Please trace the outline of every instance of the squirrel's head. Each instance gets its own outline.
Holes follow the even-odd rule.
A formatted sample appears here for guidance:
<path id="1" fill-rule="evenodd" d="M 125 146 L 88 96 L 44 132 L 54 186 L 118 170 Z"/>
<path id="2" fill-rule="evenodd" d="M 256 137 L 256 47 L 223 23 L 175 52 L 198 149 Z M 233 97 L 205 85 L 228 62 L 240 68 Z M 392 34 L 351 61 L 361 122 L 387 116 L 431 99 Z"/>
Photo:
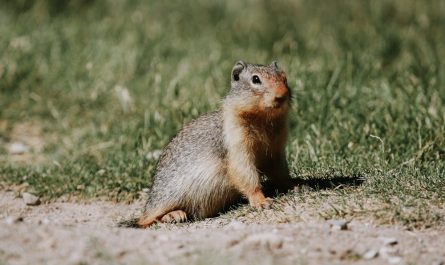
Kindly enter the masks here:
<path id="1" fill-rule="evenodd" d="M 284 71 L 280 70 L 274 60 L 269 66 L 262 65 L 248 64 L 242 61 L 238 61 L 232 68 L 231 79 L 231 90 L 225 102 L 236 108 L 236 110 L 246 114 L 250 114 L 265 117 L 275 117 L 287 114 L 291 97 L 291 93 Z"/>

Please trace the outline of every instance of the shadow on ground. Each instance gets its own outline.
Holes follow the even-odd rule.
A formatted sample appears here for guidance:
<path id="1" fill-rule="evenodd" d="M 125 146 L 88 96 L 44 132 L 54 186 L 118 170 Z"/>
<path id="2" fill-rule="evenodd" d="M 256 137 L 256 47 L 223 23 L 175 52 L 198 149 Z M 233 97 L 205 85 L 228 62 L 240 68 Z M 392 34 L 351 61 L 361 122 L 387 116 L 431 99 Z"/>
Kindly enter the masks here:
<path id="1" fill-rule="evenodd" d="M 350 175 L 351 176 L 339 175 L 330 176 L 328 175 L 324 176 L 310 177 L 301 177 L 293 178 L 292 181 L 293 189 L 309 188 L 315 190 L 341 189 L 343 188 L 350 187 L 359 186 L 363 184 L 365 180 L 364 176 L 360 174 Z M 268 196 L 276 197 L 277 191 L 270 187 L 267 182 L 264 185 L 264 193 Z"/>
<path id="2" fill-rule="evenodd" d="M 335 176 L 327 176 L 319 178 L 320 177 L 314 178 L 303 178 L 299 177 L 293 179 L 295 186 L 299 186 L 308 187 L 312 189 L 318 190 L 329 189 L 337 189 L 354 186 L 359 186 L 363 184 L 365 179 L 363 175 L 357 174 L 358 175 L 344 176 L 339 175 Z"/>

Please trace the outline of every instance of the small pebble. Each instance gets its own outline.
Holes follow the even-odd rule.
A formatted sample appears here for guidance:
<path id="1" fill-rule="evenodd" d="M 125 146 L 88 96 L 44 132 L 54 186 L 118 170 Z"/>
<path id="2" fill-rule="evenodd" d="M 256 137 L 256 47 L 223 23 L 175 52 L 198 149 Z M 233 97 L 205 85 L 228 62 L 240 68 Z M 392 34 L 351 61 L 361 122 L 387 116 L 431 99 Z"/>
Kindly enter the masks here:
<path id="1" fill-rule="evenodd" d="M 384 245 L 393 246 L 391 245 L 396 245 L 398 242 L 396 238 L 388 237 L 381 237 L 381 238 L 383 241 Z"/>
<path id="2" fill-rule="evenodd" d="M 374 250 L 371 250 L 373 249 L 367 251 L 362 255 L 363 259 L 368 260 L 373 259 L 377 257 L 379 253 L 378 251 Z"/>
<path id="3" fill-rule="evenodd" d="M 348 229 L 348 225 L 349 221 L 343 220 L 329 220 L 328 222 L 332 230 L 346 230 Z"/>
<path id="4" fill-rule="evenodd" d="M 36 196 L 30 193 L 25 192 L 25 193 L 22 194 L 22 197 L 26 205 L 31 206 L 35 206 L 40 204 L 40 199 Z"/>
<path id="5" fill-rule="evenodd" d="M 50 223 L 49 219 L 45 218 L 43 219 L 38 221 L 38 224 L 41 225 L 48 225 Z"/>
<path id="6" fill-rule="evenodd" d="M 383 256 L 385 256 L 394 255 L 396 252 L 397 254 L 397 250 L 395 248 L 389 247 L 385 247 L 385 246 L 380 248 L 379 253 Z"/>
<path id="7" fill-rule="evenodd" d="M 400 263 L 402 259 L 400 258 L 402 257 L 393 256 L 392 257 L 388 257 L 387 260 L 390 264 L 395 264 Z"/>
<path id="8" fill-rule="evenodd" d="M 149 152 L 146 154 L 146 158 L 149 160 L 158 160 L 162 153 L 162 150 L 156 150 Z"/>
<path id="9" fill-rule="evenodd" d="M 7 217 L 5 220 L 5 223 L 9 225 L 15 224 L 21 222 L 25 221 L 24 220 L 24 218 L 19 216 L 20 217 L 15 217 L 9 216 L 11 217 Z"/>
<path id="10" fill-rule="evenodd" d="M 24 153 L 28 151 L 28 147 L 23 143 L 19 142 L 13 142 L 8 146 L 8 150 L 10 154 L 15 155 L 23 154 Z"/>
<path id="11" fill-rule="evenodd" d="M 266 248 L 271 250 L 278 249 L 282 248 L 282 247 L 284 243 L 283 239 L 281 237 L 271 233 L 261 233 L 259 234 L 254 234 L 249 236 L 244 240 L 243 245 L 246 246 L 250 246 L 256 248 L 260 247 L 262 248 Z"/>
<path id="12" fill-rule="evenodd" d="M 227 226 L 228 228 L 235 229 L 243 229 L 247 226 L 245 224 L 239 221 L 233 220 L 235 221 L 231 221 Z"/>
<path id="13" fill-rule="evenodd" d="M 240 243 L 240 241 L 236 239 L 232 239 L 232 240 L 227 241 L 226 246 L 226 248 L 230 248 Z"/>

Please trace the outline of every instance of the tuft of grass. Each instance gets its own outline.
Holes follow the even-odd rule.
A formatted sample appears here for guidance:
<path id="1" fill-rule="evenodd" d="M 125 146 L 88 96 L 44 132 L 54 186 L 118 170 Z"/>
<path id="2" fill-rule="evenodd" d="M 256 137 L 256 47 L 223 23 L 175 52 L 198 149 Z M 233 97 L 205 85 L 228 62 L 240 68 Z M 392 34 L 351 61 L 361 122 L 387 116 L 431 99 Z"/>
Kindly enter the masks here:
<path id="1" fill-rule="evenodd" d="M 167 2 L 147 1 L 116 2 L 112 1 L 8 1 L 0 0 L 0 181 L 1 188 L 24 187 L 49 201 L 65 196 L 81 199 L 103 197 L 115 200 L 131 200 L 137 198 L 142 188 L 149 186 L 156 160 L 154 156 L 185 123 L 202 114 L 217 108 L 229 85 L 229 72 L 234 62 L 240 59 L 256 63 L 268 63 L 275 58 L 286 72 L 295 96 L 292 112 L 288 150 L 289 163 L 294 177 L 309 180 L 363 177 L 361 185 L 344 189 L 315 190 L 296 195 L 301 200 L 336 198 L 321 216 L 374 216 L 383 222 L 420 226 L 440 223 L 445 214 L 439 210 L 445 199 L 445 68 L 440 58 L 445 58 L 445 4 L 440 1 L 312 1 L 224 1 Z M 8 144 L 19 141 L 31 146 L 30 151 L 22 156 L 8 154 Z M 39 129 L 29 134 L 23 124 Z"/>

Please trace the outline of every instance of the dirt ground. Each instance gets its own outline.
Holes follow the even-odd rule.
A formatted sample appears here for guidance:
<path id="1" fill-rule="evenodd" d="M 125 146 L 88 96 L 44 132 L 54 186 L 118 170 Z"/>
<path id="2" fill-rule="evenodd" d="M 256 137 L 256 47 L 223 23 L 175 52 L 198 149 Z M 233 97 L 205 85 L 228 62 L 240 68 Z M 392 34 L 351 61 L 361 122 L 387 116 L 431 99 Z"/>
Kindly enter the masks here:
<path id="1" fill-rule="evenodd" d="M 215 218 L 181 225 L 163 224 L 147 230 L 124 228 L 117 227 L 116 223 L 124 217 L 128 218 L 140 208 L 143 203 L 139 202 L 130 205 L 107 202 L 73 203 L 54 203 L 35 206 L 26 206 L 22 198 L 16 198 L 12 192 L 0 192 L 0 264 L 243 264 L 436 264 L 445 264 L 445 228 L 441 227 L 422 231 L 408 231 L 399 227 L 376 226 L 362 222 L 352 221 L 345 230 L 339 229 L 329 221 L 299 222 L 287 224 L 246 224 L 238 220 L 227 220 L 223 218 Z"/>

